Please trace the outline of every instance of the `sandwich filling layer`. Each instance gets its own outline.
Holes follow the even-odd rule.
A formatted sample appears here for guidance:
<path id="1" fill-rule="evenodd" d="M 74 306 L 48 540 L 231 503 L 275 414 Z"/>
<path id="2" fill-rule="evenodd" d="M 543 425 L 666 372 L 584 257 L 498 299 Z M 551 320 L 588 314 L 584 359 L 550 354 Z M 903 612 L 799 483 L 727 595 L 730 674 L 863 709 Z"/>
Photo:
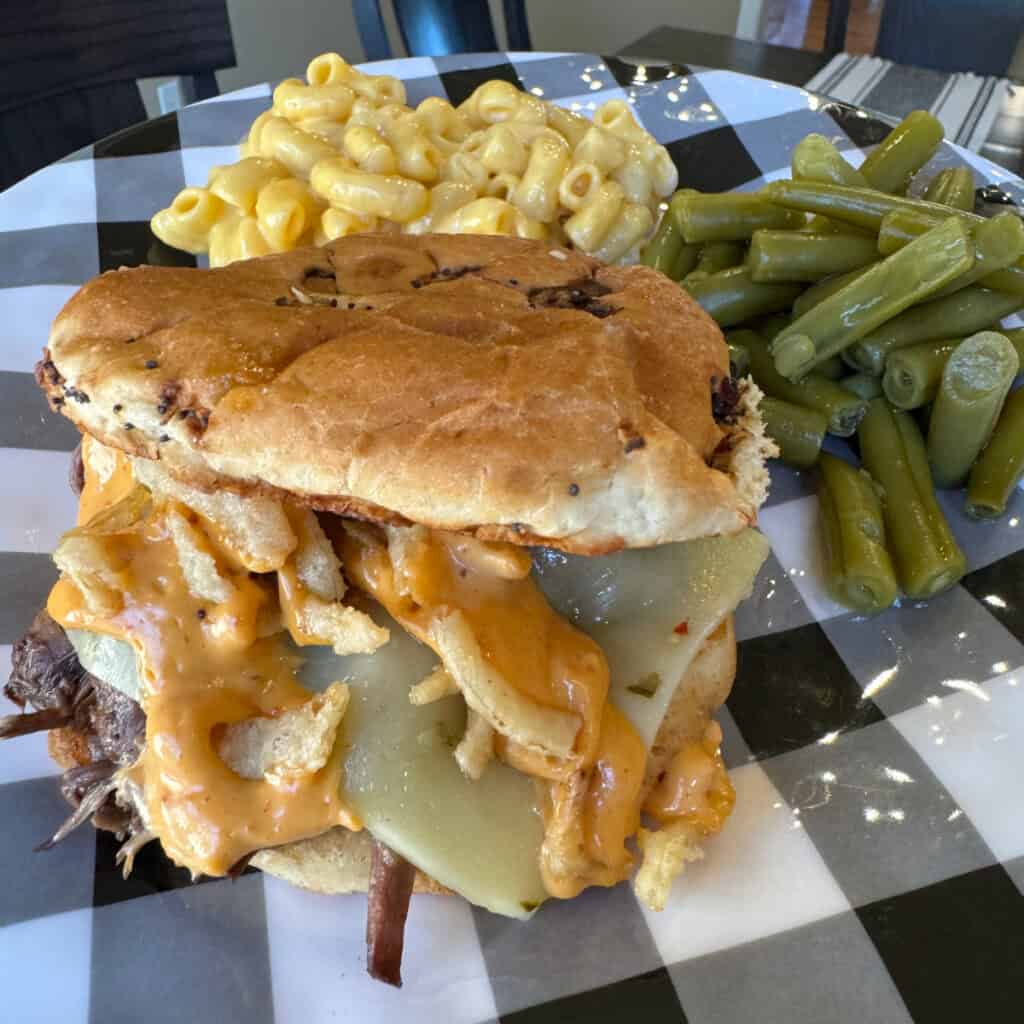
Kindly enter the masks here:
<path id="1" fill-rule="evenodd" d="M 570 897 L 589 884 L 612 885 L 628 875 L 634 859 L 627 846 L 644 809 L 662 823 L 685 821 L 705 834 L 718 830 L 731 804 L 714 736 L 687 744 L 652 791 L 646 771 L 647 756 L 679 681 L 709 635 L 747 593 L 767 548 L 756 532 L 594 558 L 518 548 L 416 527 L 384 529 L 281 506 L 278 520 L 238 499 L 238 513 L 231 522 L 147 472 L 147 488 L 135 483 L 128 460 L 92 442 L 87 447 L 81 526 L 66 537 L 55 556 L 63 572 L 47 607 L 68 630 L 86 668 L 138 699 L 146 713 L 146 742 L 139 760 L 121 773 L 122 784 L 142 794 L 147 823 L 172 858 L 198 874 L 223 874 L 251 853 L 343 828 L 363 827 L 438 881 L 489 908 L 522 917 L 547 895 Z M 339 700 L 316 757 L 284 728 L 266 730 L 259 722 L 315 721 L 328 692 Z M 241 774 L 228 751 L 260 741 L 288 748 L 255 756 L 256 769 Z"/>

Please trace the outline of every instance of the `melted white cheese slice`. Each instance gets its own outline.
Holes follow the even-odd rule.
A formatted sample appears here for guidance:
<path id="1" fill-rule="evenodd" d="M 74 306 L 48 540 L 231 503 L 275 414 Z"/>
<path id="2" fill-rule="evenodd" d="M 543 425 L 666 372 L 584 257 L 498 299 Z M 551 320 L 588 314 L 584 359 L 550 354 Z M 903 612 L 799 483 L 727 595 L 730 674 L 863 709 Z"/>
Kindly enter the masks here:
<path id="1" fill-rule="evenodd" d="M 534 565 L 540 585 L 554 608 L 601 645 L 609 663 L 612 700 L 625 713 L 650 749 L 682 677 L 706 639 L 751 591 L 754 579 L 769 551 L 769 541 L 754 529 L 748 529 L 737 535 L 625 551 L 599 558 L 570 556 L 546 549 L 535 552 Z M 649 697 L 629 688 L 649 690 L 654 674 L 661 682 Z"/>
<path id="2" fill-rule="evenodd" d="M 352 687 L 352 698 L 342 726 L 342 742 L 347 744 L 345 792 L 373 835 L 441 882 L 477 904 L 508 916 L 524 917 L 546 897 L 537 865 L 542 832 L 532 780 L 494 761 L 477 783 L 464 778 L 451 753 L 465 726 L 464 704 L 457 696 L 420 707 L 410 704 L 407 691 L 437 664 L 437 657 L 376 607 L 373 617 L 391 630 L 391 641 L 372 655 L 337 656 L 328 648 L 303 648 L 302 681 L 316 691 L 341 678 Z M 584 559 L 543 550 L 534 556 L 538 581 L 554 607 L 601 644 L 610 663 L 612 696 L 650 747 L 679 682 L 705 639 L 748 593 L 768 550 L 768 541 L 754 530 L 737 535 Z M 111 638 L 68 631 L 85 668 L 135 698 L 139 689 L 131 647 Z M 640 683 L 646 691 L 655 672 L 661 681 L 650 697 L 629 690 Z M 685 633 L 675 632 L 681 621 L 687 624 Z"/>

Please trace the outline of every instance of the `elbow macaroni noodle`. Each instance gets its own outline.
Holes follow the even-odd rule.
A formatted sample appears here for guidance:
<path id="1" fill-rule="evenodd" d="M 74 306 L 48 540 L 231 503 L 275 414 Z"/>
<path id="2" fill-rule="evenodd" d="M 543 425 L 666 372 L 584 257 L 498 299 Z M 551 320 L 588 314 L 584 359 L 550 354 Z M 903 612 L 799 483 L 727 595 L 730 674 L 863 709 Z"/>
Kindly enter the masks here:
<path id="1" fill-rule="evenodd" d="M 272 107 L 253 120 L 237 163 L 212 168 L 206 188 L 187 187 L 151 219 L 153 232 L 168 245 L 194 253 L 208 252 L 211 266 L 314 244 L 365 231 L 442 232 L 515 235 L 569 245 L 609 262 L 631 258 L 652 230 L 659 204 L 676 189 L 678 175 L 668 152 L 636 122 L 628 102 L 614 99 L 598 108 L 592 121 L 497 80 L 483 83 L 458 109 L 442 97 L 429 97 L 411 110 L 399 79 L 360 73 L 336 53 L 314 57 L 303 79 L 286 79 L 275 88 Z"/>

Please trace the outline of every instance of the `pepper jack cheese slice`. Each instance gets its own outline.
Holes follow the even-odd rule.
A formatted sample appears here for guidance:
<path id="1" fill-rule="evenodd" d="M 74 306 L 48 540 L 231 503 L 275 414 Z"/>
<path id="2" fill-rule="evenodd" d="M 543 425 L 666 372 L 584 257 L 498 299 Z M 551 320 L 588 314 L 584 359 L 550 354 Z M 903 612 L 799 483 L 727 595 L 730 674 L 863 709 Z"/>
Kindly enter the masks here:
<path id="1" fill-rule="evenodd" d="M 464 703 L 458 695 L 420 706 L 409 702 L 409 690 L 437 665 L 436 657 L 375 606 L 374 619 L 391 630 L 391 640 L 373 654 L 339 657 L 326 647 L 303 647 L 302 683 L 317 691 L 337 680 L 347 681 L 352 695 L 339 735 L 346 746 L 344 778 L 346 797 L 373 834 L 438 881 L 489 910 L 523 918 L 546 897 L 537 862 L 544 831 L 531 779 L 496 761 L 474 782 L 461 773 L 451 752 L 466 726 Z M 748 593 L 768 550 L 768 540 L 752 529 L 732 537 L 706 539 L 588 558 L 539 550 L 533 560 L 539 583 L 554 608 L 598 642 L 605 652 L 611 672 L 610 698 L 626 714 L 649 749 L 680 682 L 706 638 Z M 86 669 L 132 696 L 138 693 L 131 650 L 120 641 L 72 630 L 68 632 Z"/>

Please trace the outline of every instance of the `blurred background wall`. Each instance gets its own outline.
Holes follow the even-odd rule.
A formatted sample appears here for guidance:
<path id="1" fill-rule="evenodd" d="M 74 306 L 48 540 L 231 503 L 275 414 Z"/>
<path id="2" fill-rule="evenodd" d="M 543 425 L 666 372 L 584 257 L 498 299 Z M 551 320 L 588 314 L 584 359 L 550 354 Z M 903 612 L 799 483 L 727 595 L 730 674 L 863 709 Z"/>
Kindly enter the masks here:
<path id="1" fill-rule="evenodd" d="M 536 50 L 580 51 L 612 54 L 657 26 L 664 25 L 727 34 L 755 35 L 761 0 L 527 0 L 531 36 Z M 364 57 L 350 6 L 345 0 L 302 0 L 283 6 L 279 0 L 227 0 L 238 66 L 217 73 L 221 91 L 302 73 L 311 56 L 333 49 L 355 63 Z M 139 83 L 149 116 L 161 113 L 155 89 L 168 79 L 143 79 Z M 490 0 L 500 39 L 503 24 L 499 0 Z M 396 54 L 401 53 L 399 37 L 391 24 L 391 38 Z"/>

